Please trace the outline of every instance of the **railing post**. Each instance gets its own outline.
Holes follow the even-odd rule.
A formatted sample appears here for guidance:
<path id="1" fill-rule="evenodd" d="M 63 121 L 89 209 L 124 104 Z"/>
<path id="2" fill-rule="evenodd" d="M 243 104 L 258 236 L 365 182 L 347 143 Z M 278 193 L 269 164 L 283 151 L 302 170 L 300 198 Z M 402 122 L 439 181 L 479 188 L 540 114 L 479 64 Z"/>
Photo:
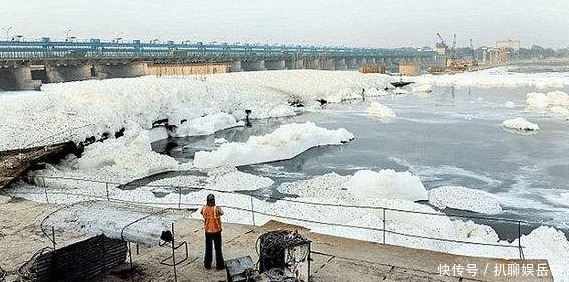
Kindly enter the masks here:
<path id="1" fill-rule="evenodd" d="M 383 233 L 383 244 L 387 243 L 386 242 L 385 235 L 386 237 L 386 217 L 385 219 L 386 215 L 385 209 L 383 206 L 382 210 L 383 214 L 382 218 L 383 224 L 383 229 L 382 227 Z"/>
<path id="2" fill-rule="evenodd" d="M 45 177 L 43 176 L 41 178 L 42 180 L 42 184 L 44 188 L 45 197 L 46 199 L 46 203 L 49 203 L 49 199 L 47 191 L 47 185 L 45 185 Z"/>
<path id="3" fill-rule="evenodd" d="M 56 248 L 55 233 L 54 227 L 52 225 L 52 237 L 53 249 L 55 252 Z"/>
<path id="4" fill-rule="evenodd" d="M 131 282 L 134 282 L 134 271 L 132 257 L 131 243 L 129 241 L 128 244 L 128 251 L 130 263 L 130 270 L 131 278 Z"/>
<path id="5" fill-rule="evenodd" d="M 518 244 L 520 259 L 523 260 L 524 260 L 523 250 L 521 244 L 521 221 L 518 221 Z"/>
<path id="6" fill-rule="evenodd" d="M 181 206 L 181 202 L 182 190 L 181 192 L 182 187 L 178 187 L 179 196 L 178 199 L 178 208 L 179 210 Z"/>
<path id="7" fill-rule="evenodd" d="M 174 281 L 177 282 L 177 273 L 176 268 L 175 251 L 175 245 L 174 241 L 175 241 L 174 223 L 172 223 L 172 239 L 171 243 L 172 251 L 172 258 L 174 274 Z M 181 188 L 180 189 L 181 191 Z"/>
<path id="8" fill-rule="evenodd" d="M 251 209 L 252 217 L 253 226 L 255 226 L 255 215 L 254 211 L 253 198 L 254 197 L 250 196 L 251 205 Z"/>

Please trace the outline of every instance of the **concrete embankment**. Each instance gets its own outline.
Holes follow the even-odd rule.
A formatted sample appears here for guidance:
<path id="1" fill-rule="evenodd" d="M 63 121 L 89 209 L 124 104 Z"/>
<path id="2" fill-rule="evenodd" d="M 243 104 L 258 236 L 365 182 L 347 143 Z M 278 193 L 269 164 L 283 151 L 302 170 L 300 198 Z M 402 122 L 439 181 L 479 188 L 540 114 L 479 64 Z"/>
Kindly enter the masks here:
<path id="1" fill-rule="evenodd" d="M 255 226 L 225 223 L 223 231 L 223 251 L 225 260 L 246 256 L 250 256 L 255 263 L 259 257 L 256 250 L 257 239 L 268 231 L 281 230 L 296 230 L 311 242 L 311 259 L 310 272 L 312 281 L 553 281 L 551 274 L 541 277 L 531 276 L 508 276 L 496 274 L 495 269 L 500 266 L 506 269 L 508 265 L 523 265 L 528 264 L 548 266 L 546 260 L 530 260 L 526 261 L 462 256 L 356 240 L 314 233 L 304 228 L 272 221 L 262 226 Z M 202 221 L 186 217 L 175 223 L 175 237 L 177 242 L 186 241 L 189 247 L 188 259 L 177 266 L 175 275 L 173 267 L 161 264 L 160 261 L 172 255 L 172 250 L 168 245 L 145 248 L 131 245 L 132 261 L 132 269 L 128 256 L 124 263 L 107 271 L 96 281 L 174 281 L 174 276 L 179 281 L 226 281 L 226 271 L 206 270 L 203 265 L 204 239 Z M 15 281 L 19 279 L 18 269 L 29 260 L 39 250 L 52 245 L 51 241 L 41 232 L 39 224 L 46 215 L 60 207 L 7 197 L 0 195 L 0 224 L 2 228 L 0 236 L 0 267 L 5 271 L 6 281 Z M 66 236 L 71 240 L 85 236 L 79 232 L 67 230 L 57 230 L 57 241 Z M 184 256 L 180 253 L 176 253 L 179 259 Z M 181 210 L 183 214 L 188 210 Z"/>
<path id="2" fill-rule="evenodd" d="M 45 146 L 0 152 L 0 189 L 1 189 L 15 181 L 37 163 L 52 160 L 58 160 L 76 149 L 75 145 L 71 142 L 67 143 L 57 144 L 49 146 Z"/>

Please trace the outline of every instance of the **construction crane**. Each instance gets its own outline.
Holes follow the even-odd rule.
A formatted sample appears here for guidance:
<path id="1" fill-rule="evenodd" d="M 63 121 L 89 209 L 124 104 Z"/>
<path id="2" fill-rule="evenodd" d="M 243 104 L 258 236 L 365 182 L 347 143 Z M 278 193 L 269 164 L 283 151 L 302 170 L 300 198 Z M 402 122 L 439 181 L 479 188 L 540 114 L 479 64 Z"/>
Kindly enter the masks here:
<path id="1" fill-rule="evenodd" d="M 445 42 L 442 36 L 438 33 L 437 34 L 438 37 L 441 42 L 440 43 L 444 48 L 447 55 L 446 56 L 446 66 L 447 70 L 452 71 L 464 71 L 468 69 L 468 63 L 461 59 L 457 58 L 456 49 L 456 34 L 454 34 L 452 48 L 449 48 L 449 47 Z"/>
<path id="2" fill-rule="evenodd" d="M 444 48 L 447 53 L 451 52 L 450 51 L 450 48 L 448 46 L 445 42 L 442 36 L 438 33 L 437 34 L 437 35 L 440 41 L 441 41 L 440 43 Z"/>
<path id="3" fill-rule="evenodd" d="M 456 34 L 454 37 L 452 48 L 447 45 L 440 33 L 437 33 L 437 35 L 440 41 L 441 41 L 440 44 L 444 47 L 447 58 L 452 60 L 452 59 L 456 57 L 455 55 L 456 39 Z"/>

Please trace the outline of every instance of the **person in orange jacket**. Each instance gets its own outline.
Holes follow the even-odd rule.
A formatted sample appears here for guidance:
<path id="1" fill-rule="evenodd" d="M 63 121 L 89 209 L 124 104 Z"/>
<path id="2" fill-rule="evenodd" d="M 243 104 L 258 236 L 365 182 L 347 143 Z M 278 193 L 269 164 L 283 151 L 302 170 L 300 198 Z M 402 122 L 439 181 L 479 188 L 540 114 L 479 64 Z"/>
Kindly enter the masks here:
<path id="1" fill-rule="evenodd" d="M 220 207 L 215 205 L 215 196 L 210 193 L 207 197 L 206 205 L 202 207 L 201 212 L 204 219 L 205 241 L 205 250 L 204 267 L 207 269 L 211 269 L 212 259 L 212 242 L 215 247 L 216 259 L 216 269 L 221 270 L 225 268 L 222 252 L 222 237 L 221 233 L 222 229 L 221 222 L 221 217 L 224 213 Z"/>

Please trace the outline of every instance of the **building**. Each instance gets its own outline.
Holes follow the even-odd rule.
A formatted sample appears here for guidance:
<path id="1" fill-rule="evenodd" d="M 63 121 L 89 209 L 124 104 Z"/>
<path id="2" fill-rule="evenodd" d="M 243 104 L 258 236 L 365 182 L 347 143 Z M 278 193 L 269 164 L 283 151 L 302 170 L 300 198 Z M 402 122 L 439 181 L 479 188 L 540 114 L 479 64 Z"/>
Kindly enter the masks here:
<path id="1" fill-rule="evenodd" d="M 512 38 L 508 39 L 499 41 L 496 41 L 496 48 L 501 49 L 510 49 L 514 51 L 514 52 L 518 52 L 520 49 L 520 41 L 516 39 Z"/>

